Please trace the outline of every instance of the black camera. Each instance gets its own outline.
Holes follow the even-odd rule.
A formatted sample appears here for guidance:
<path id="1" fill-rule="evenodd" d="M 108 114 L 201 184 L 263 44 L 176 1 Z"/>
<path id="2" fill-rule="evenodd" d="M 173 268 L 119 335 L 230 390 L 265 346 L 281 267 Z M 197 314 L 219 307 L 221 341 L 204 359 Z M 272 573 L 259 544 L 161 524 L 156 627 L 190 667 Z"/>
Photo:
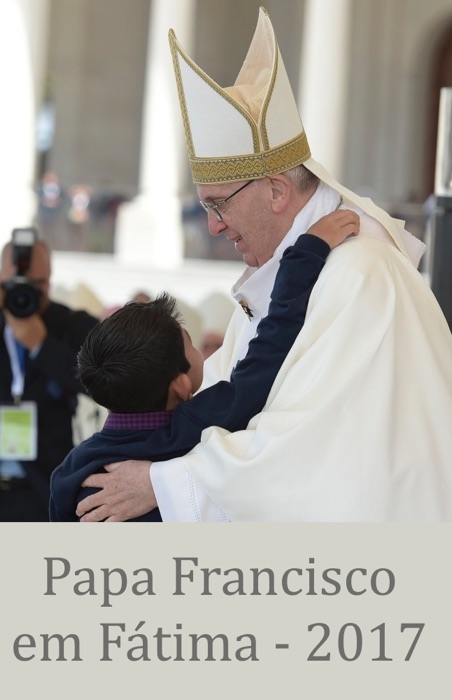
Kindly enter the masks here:
<path id="1" fill-rule="evenodd" d="M 39 310 L 41 299 L 41 293 L 40 289 L 25 277 L 30 265 L 33 248 L 37 238 L 37 232 L 35 228 L 15 228 L 12 233 L 12 260 L 13 264 L 16 268 L 16 274 L 9 280 L 1 284 L 4 291 L 4 301 L 3 305 L 15 318 L 26 318 L 34 314 Z"/>

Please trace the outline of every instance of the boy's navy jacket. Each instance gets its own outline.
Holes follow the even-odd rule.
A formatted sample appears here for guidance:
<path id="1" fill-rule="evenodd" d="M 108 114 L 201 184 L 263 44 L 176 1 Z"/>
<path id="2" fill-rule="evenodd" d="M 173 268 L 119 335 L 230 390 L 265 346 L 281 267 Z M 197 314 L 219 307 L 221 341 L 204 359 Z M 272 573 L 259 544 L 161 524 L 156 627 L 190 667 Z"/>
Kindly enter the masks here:
<path id="1" fill-rule="evenodd" d="M 93 473 L 102 471 L 105 464 L 132 459 L 139 460 L 163 461 L 186 454 L 200 441 L 202 431 L 209 426 L 219 426 L 231 432 L 245 429 L 251 418 L 263 409 L 274 380 L 285 358 L 304 323 L 310 294 L 331 248 L 321 239 L 308 233 L 300 236 L 294 245 L 286 249 L 280 263 L 273 290 L 268 315 L 260 321 L 255 338 L 250 342 L 247 354 L 234 368 L 230 381 L 221 381 L 200 392 L 190 400 L 176 406 L 169 427 L 152 430 L 114 430 L 105 428 L 74 448 L 51 476 L 50 521 L 79 521 L 75 513 L 78 502 L 99 489 L 81 488 L 82 481 Z M 160 521 L 160 512 L 156 509 L 134 521 Z"/>

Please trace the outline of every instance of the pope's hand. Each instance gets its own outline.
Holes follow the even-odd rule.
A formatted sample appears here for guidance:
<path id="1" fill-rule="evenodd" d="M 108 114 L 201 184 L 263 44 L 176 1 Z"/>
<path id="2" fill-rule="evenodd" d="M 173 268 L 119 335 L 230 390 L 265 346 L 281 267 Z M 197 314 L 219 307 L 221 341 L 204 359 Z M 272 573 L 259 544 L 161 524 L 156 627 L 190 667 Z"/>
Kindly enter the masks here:
<path id="1" fill-rule="evenodd" d="M 97 522 L 101 521 L 114 522 L 121 522 L 141 516 L 156 508 L 157 504 L 150 479 L 150 461 L 128 460 L 104 466 L 108 473 L 97 473 L 90 476 L 82 483 L 82 487 L 94 487 L 102 490 L 83 499 L 78 505 L 76 513 L 82 522 Z"/>

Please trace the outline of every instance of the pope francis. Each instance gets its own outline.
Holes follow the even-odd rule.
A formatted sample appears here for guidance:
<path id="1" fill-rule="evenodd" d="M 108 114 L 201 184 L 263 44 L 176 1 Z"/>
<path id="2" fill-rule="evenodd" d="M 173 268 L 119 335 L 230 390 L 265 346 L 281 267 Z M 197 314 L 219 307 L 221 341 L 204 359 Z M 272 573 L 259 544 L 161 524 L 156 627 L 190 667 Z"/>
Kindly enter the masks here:
<path id="1" fill-rule="evenodd" d="M 164 521 L 256 521 L 315 522 L 452 521 L 452 336 L 437 302 L 417 268 L 424 246 L 404 230 L 404 224 L 337 183 L 311 155 L 268 13 L 261 7 L 255 35 L 234 86 L 223 89 L 189 58 L 171 30 L 170 42 L 191 170 L 213 235 L 225 235 L 242 254 L 247 267 L 231 292 L 238 303 L 222 347 L 206 362 L 206 383 L 228 378 L 237 360 L 243 357 L 261 317 L 267 313 L 271 290 L 283 251 L 322 216 L 340 207 L 357 210 L 361 220 L 359 237 L 347 241 L 331 253 L 311 295 L 306 322 L 279 373 L 264 408 L 242 432 L 230 433 L 215 427 L 204 430 L 201 443 L 185 457 L 161 463 L 124 463 L 89 479 L 87 485 L 103 487 L 103 491 L 84 500 L 78 511 L 84 520 L 125 520 L 147 511 L 158 503 Z"/>

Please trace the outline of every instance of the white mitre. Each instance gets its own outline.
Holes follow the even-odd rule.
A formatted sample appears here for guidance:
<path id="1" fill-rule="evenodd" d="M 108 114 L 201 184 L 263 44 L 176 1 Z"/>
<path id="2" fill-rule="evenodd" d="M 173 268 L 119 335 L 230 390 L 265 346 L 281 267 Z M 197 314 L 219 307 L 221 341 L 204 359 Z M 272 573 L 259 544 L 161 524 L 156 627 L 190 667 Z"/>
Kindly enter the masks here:
<path id="1" fill-rule="evenodd" d="M 424 244 L 404 230 L 404 222 L 393 218 L 369 199 L 361 197 L 341 185 L 328 173 L 322 165 L 313 159 L 268 13 L 261 6 L 256 30 L 246 57 L 233 87 L 222 88 L 189 58 L 177 40 L 173 30 L 169 31 L 169 36 L 191 170 L 195 184 L 217 184 L 262 178 L 285 171 L 302 164 L 341 195 L 345 206 L 357 207 L 381 223 L 402 253 L 408 256 L 417 267 L 425 248 Z"/>

